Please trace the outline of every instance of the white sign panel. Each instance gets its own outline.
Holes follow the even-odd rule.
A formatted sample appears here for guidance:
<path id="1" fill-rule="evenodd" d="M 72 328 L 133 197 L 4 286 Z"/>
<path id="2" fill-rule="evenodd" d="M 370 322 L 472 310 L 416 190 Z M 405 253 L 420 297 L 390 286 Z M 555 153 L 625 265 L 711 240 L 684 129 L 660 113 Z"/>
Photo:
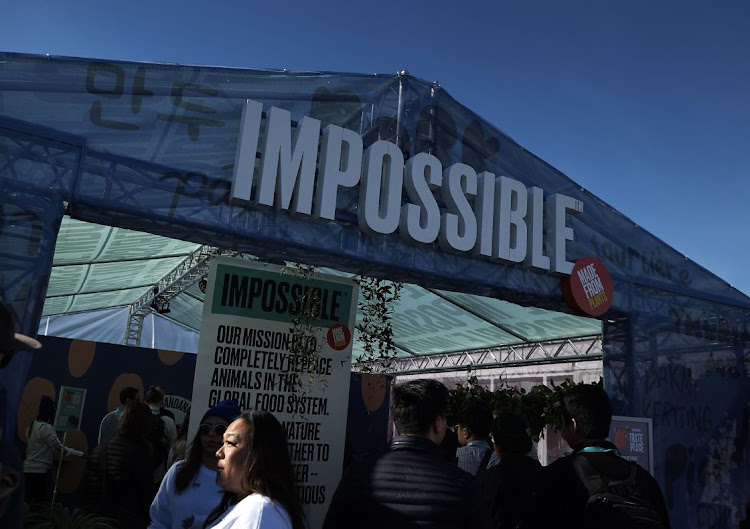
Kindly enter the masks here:
<path id="1" fill-rule="evenodd" d="M 212 261 L 209 273 L 196 365 L 189 435 L 192 440 L 204 412 L 222 400 L 235 398 L 243 410 L 256 409 L 272 412 L 286 429 L 290 453 L 310 528 L 321 527 L 331 497 L 339 481 L 343 460 L 351 365 L 352 339 L 357 304 L 358 288 L 355 282 L 344 278 L 318 274 L 309 279 L 285 273 L 276 265 L 217 257 Z M 309 356 L 294 354 L 292 329 L 294 320 L 304 300 L 317 299 L 306 311 L 316 316 L 303 320 L 313 326 L 310 338 L 320 345 L 320 358 L 310 361 Z"/>

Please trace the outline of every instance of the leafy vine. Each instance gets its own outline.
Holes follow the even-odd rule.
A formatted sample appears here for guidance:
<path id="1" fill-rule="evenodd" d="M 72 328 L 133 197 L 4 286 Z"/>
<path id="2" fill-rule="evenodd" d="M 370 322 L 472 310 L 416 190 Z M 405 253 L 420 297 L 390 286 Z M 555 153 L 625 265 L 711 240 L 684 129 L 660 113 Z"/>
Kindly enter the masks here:
<path id="1" fill-rule="evenodd" d="M 395 303 L 400 300 L 403 284 L 366 276 L 359 277 L 360 296 L 358 302 L 358 311 L 360 319 L 356 326 L 361 344 L 364 352 L 357 358 L 356 365 L 359 370 L 364 373 L 387 372 L 391 370 L 397 353 L 393 340 L 393 329 L 392 325 Z"/>
<path id="2" fill-rule="evenodd" d="M 392 323 L 395 303 L 400 299 L 403 285 L 399 283 L 361 275 L 356 280 L 359 286 L 358 311 L 358 321 L 356 328 L 363 352 L 355 361 L 356 368 L 363 373 L 379 373 L 391 371 L 397 352 L 394 344 Z M 319 360 L 323 343 L 317 339 L 316 317 L 318 313 L 319 293 L 317 289 L 311 288 L 306 293 L 292 320 L 291 330 L 292 336 L 292 353 L 304 357 L 306 362 L 314 363 Z M 314 287 L 316 266 L 296 263 L 290 263 L 283 269 L 283 273 L 289 273 Z"/>
<path id="3" fill-rule="evenodd" d="M 529 423 L 532 438 L 538 442 L 544 435 L 545 426 L 549 425 L 557 431 L 561 430 L 564 422 L 562 414 L 561 398 L 562 392 L 577 384 L 568 378 L 559 385 L 551 384 L 551 388 L 544 385 L 533 386 L 530 390 L 518 389 L 508 386 L 506 381 L 501 381 L 501 387 L 491 391 L 478 383 L 478 378 L 472 374 L 469 378 L 466 385 L 456 384 L 455 389 L 449 390 L 449 397 L 446 415 L 449 424 L 453 424 L 462 408 L 470 403 L 482 403 L 492 410 L 511 411 L 519 413 L 525 416 Z M 604 381 L 600 378 L 597 384 L 601 386 Z"/>

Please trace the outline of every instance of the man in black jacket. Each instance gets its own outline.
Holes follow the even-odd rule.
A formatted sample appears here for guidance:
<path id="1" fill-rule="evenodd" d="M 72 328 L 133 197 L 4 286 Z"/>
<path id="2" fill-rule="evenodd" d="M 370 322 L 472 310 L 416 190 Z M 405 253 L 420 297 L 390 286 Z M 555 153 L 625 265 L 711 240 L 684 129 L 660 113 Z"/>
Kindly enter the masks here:
<path id="1" fill-rule="evenodd" d="M 559 459 L 543 469 L 540 475 L 535 500 L 536 506 L 534 520 L 529 526 L 540 529 L 550 527 L 562 529 L 579 529 L 584 526 L 584 513 L 590 494 L 576 470 L 581 458 L 585 458 L 586 468 L 593 468 L 595 472 L 610 481 L 627 480 L 634 465 L 620 456 L 615 446 L 606 439 L 609 434 L 612 412 L 610 400 L 604 389 L 597 385 L 583 384 L 566 389 L 561 398 L 563 421 L 562 436 L 573 450 L 572 454 Z M 636 465 L 635 483 L 638 490 L 638 497 L 651 507 L 660 519 L 662 527 L 669 528 L 668 512 L 658 483 L 646 470 Z"/>
<path id="2" fill-rule="evenodd" d="M 334 495 L 323 526 L 324 529 L 376 528 L 398 529 L 403 528 L 490 529 L 491 523 L 487 506 L 483 502 L 478 482 L 473 477 L 442 457 L 439 446 L 446 432 L 445 412 L 448 392 L 446 387 L 438 381 L 421 379 L 403 383 L 394 388 L 392 409 L 394 422 L 399 434 L 390 442 L 387 453 L 377 459 L 351 468 L 343 478 Z"/>
<path id="3" fill-rule="evenodd" d="M 532 509 L 532 492 L 542 468 L 538 461 L 527 455 L 532 449 L 533 443 L 528 431 L 529 427 L 527 419 L 521 414 L 510 412 L 501 412 L 493 422 L 491 440 L 500 463 L 476 475 L 482 486 L 484 498 L 490 508 L 494 524 L 494 529 L 515 529 L 530 516 Z"/>

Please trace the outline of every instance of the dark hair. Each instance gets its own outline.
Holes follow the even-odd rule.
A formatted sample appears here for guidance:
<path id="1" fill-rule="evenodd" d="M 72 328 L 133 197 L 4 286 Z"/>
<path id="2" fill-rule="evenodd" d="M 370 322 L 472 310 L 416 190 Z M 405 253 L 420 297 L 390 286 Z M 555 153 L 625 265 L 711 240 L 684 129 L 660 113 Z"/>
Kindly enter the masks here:
<path id="1" fill-rule="evenodd" d="M 125 405 L 128 399 L 133 400 L 138 395 L 139 391 L 136 387 L 126 387 L 121 390 L 119 397 L 121 405 Z"/>
<path id="2" fill-rule="evenodd" d="M 574 418 L 582 436 L 589 440 L 600 439 L 608 438 L 612 414 L 612 410 L 609 397 L 602 387 L 596 384 L 579 384 L 564 391 L 562 397 L 562 413 L 566 423 Z"/>
<path id="3" fill-rule="evenodd" d="M 485 440 L 489 438 L 492 427 L 493 418 L 491 410 L 485 405 L 478 403 L 473 403 L 464 407 L 459 413 L 457 419 L 457 423 L 466 427 L 475 438 Z"/>
<path id="4" fill-rule="evenodd" d="M 198 430 L 191 443 L 185 459 L 176 471 L 175 478 L 175 490 L 177 494 L 181 494 L 188 486 L 194 477 L 198 474 L 203 461 L 203 446 L 200 432 Z M 189 416 L 186 415 L 180 434 L 173 445 L 174 446 L 182 439 L 186 438 L 189 425 Z"/>
<path id="5" fill-rule="evenodd" d="M 165 393 L 159 386 L 152 385 L 148 389 L 144 401 L 149 404 L 161 404 L 163 401 Z"/>
<path id="6" fill-rule="evenodd" d="M 40 401 L 37 419 L 43 422 L 51 423 L 54 418 L 56 410 L 56 405 L 54 400 L 50 396 L 43 395 L 40 400 Z"/>
<path id="7" fill-rule="evenodd" d="M 131 439 L 141 439 L 151 430 L 151 410 L 148 405 L 142 402 L 134 402 L 128 407 L 119 421 L 117 429 L 120 434 Z"/>
<path id="8" fill-rule="evenodd" d="M 294 474 L 289 455 L 286 432 L 274 415 L 265 411 L 252 410 L 244 412 L 235 420 L 243 420 L 247 426 L 248 439 L 244 440 L 248 447 L 243 466 L 243 489 L 251 493 L 257 493 L 267 497 L 281 505 L 289 515 L 293 529 L 304 529 L 305 523 Z M 220 504 L 213 510 L 204 523 L 204 528 L 210 526 L 236 499 L 236 494 L 225 492 Z"/>
<path id="9" fill-rule="evenodd" d="M 499 446 L 503 453 L 528 454 L 533 447 L 533 443 L 527 431 L 529 427 L 528 421 L 524 415 L 512 412 L 502 412 L 494 419 L 492 427 L 492 438 L 495 445 Z"/>
<path id="10" fill-rule="evenodd" d="M 445 411 L 447 404 L 448 390 L 440 381 L 429 379 L 417 379 L 396 385 L 393 390 L 393 400 L 392 409 L 394 423 L 400 434 L 420 435 L 427 433 L 430 427 L 437 418 L 445 415 Z"/>

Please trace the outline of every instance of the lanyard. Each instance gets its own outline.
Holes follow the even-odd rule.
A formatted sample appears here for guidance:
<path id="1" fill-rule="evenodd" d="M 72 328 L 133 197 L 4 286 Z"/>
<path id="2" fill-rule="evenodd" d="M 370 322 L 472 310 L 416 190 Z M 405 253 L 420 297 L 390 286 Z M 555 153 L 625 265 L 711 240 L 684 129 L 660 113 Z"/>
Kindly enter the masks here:
<path id="1" fill-rule="evenodd" d="M 581 449 L 578 453 L 614 453 L 619 456 L 620 455 L 618 450 L 613 448 L 611 449 L 594 446 L 588 446 Z"/>

